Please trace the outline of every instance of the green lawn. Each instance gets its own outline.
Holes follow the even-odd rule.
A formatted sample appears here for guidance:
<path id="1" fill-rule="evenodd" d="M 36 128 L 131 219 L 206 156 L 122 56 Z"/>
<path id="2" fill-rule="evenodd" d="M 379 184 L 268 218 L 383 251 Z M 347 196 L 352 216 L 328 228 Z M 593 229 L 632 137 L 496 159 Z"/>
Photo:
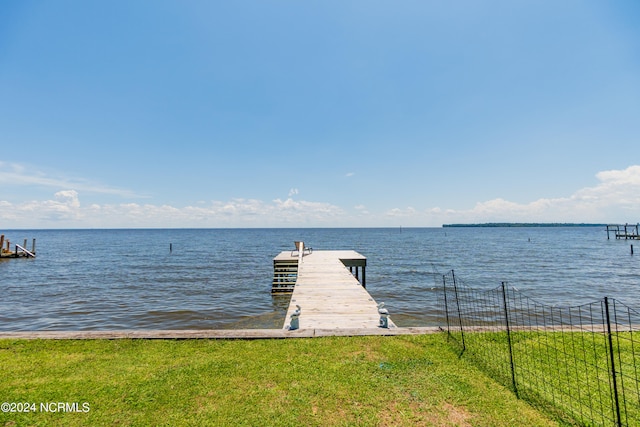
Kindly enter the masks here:
<path id="1" fill-rule="evenodd" d="M 176 425 L 325 426 L 330 425 L 399 426 L 549 426 L 558 424 L 547 415 L 540 413 L 457 354 L 442 334 L 430 335 L 386 337 L 340 337 L 274 340 L 0 340 L 0 402 L 35 402 L 36 413 L 0 413 L 0 426 L 45 425 L 114 425 L 119 426 Z M 48 408 L 58 408 L 50 402 L 67 403 L 79 412 L 42 412 L 41 402 Z"/>
<path id="2" fill-rule="evenodd" d="M 512 351 L 510 355 L 506 332 L 481 332 L 465 333 L 465 359 L 471 360 L 485 372 L 504 385 L 513 387 L 510 357 L 513 359 L 516 384 L 520 397 L 535 403 L 537 407 L 545 407 L 567 420 L 573 419 L 577 424 L 596 425 L 614 425 L 616 420 L 616 409 L 613 391 L 607 335 L 602 333 L 583 332 L 511 331 Z M 640 399 L 637 368 L 639 361 L 631 332 L 618 332 L 613 339 L 614 358 L 621 420 L 623 425 L 640 425 Z M 461 335 L 457 333 L 455 347 L 461 351 Z"/>

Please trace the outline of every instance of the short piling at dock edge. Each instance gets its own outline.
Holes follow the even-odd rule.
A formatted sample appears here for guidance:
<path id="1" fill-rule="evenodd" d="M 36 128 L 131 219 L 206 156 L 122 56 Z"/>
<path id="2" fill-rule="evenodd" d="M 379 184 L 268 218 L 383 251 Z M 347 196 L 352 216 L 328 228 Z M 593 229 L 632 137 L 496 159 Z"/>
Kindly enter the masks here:
<path id="1" fill-rule="evenodd" d="M 1 233 L 0 238 L 0 258 L 35 258 L 36 254 L 36 241 L 35 237 L 32 241 L 32 245 L 31 250 L 27 250 L 27 239 L 24 239 L 23 245 L 15 244 L 13 249 L 11 249 L 11 243 L 9 240 L 5 240 L 5 235 Z"/>

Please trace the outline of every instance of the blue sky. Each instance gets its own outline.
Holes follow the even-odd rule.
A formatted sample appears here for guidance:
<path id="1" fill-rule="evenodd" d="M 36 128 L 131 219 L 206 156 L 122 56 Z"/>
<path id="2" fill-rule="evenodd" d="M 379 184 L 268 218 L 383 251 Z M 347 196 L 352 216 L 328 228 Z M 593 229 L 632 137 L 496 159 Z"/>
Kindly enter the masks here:
<path id="1" fill-rule="evenodd" d="M 23 1 L 0 2 L 0 228 L 175 227 L 439 226 L 446 222 L 636 222 L 640 220 L 640 3 L 635 1 L 304 1 Z"/>

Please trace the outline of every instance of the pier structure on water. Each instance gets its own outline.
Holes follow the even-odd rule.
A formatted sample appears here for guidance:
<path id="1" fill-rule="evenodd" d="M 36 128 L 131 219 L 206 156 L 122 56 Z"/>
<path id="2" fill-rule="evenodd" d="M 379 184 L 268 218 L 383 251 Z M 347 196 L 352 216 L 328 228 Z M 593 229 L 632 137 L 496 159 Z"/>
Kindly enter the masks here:
<path id="1" fill-rule="evenodd" d="M 14 244 L 12 249 L 10 240 L 5 240 L 5 236 L 3 233 L 0 237 L 0 258 L 19 258 L 23 257 L 28 258 L 35 258 L 36 248 L 36 239 L 32 240 L 31 250 L 27 250 L 27 239 L 24 239 L 23 245 Z"/>
<path id="2" fill-rule="evenodd" d="M 639 228 L 640 224 L 636 223 L 637 224 L 608 224 L 606 227 L 607 235 L 607 239 L 610 239 L 610 232 L 613 233 L 616 239 L 635 240 L 640 239 Z"/>
<path id="3" fill-rule="evenodd" d="M 388 312 L 378 304 L 366 290 L 366 257 L 353 250 L 313 250 L 305 247 L 303 242 L 296 242 L 296 249 L 292 251 L 284 251 L 274 258 L 274 275 L 272 287 L 272 293 L 291 292 L 291 299 L 283 328 L 287 330 L 306 329 L 360 329 L 396 328 L 395 324 L 388 317 Z"/>

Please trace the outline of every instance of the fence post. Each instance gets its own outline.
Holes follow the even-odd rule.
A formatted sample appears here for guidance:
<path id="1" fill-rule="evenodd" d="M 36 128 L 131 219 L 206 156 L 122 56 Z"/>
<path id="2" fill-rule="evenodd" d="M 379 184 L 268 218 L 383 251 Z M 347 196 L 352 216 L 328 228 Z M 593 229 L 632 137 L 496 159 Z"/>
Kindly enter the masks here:
<path id="1" fill-rule="evenodd" d="M 452 277 L 453 281 L 454 289 L 456 300 L 458 314 L 459 322 L 461 333 L 461 338 L 462 342 L 463 352 L 466 351 L 466 347 L 462 322 L 462 319 L 460 307 L 457 286 L 454 271 L 455 270 L 451 270 Z"/>
<path id="2" fill-rule="evenodd" d="M 520 398 L 519 397 L 516 381 L 514 364 L 513 355 L 512 344 L 510 332 L 510 328 L 508 312 L 508 308 L 506 294 L 506 285 L 504 281 L 500 284 L 502 284 L 502 292 L 503 298 L 505 319 L 509 351 L 510 365 L 511 371 L 512 383 L 516 397 Z"/>
<path id="3" fill-rule="evenodd" d="M 615 406 L 617 421 L 616 426 L 622 426 L 622 422 L 621 417 L 619 400 L 617 382 L 615 366 L 615 361 L 612 337 L 611 326 L 608 297 L 604 297 L 605 312 L 606 316 L 607 329 L 608 347 L 610 358 L 611 373 L 613 390 L 613 394 Z"/>
<path id="4" fill-rule="evenodd" d="M 442 275 L 443 284 L 444 296 L 444 302 L 446 319 L 447 327 L 447 334 L 450 335 L 450 325 L 449 314 L 447 298 L 446 281 L 446 275 Z M 449 340 L 450 336 L 448 336 Z"/>

